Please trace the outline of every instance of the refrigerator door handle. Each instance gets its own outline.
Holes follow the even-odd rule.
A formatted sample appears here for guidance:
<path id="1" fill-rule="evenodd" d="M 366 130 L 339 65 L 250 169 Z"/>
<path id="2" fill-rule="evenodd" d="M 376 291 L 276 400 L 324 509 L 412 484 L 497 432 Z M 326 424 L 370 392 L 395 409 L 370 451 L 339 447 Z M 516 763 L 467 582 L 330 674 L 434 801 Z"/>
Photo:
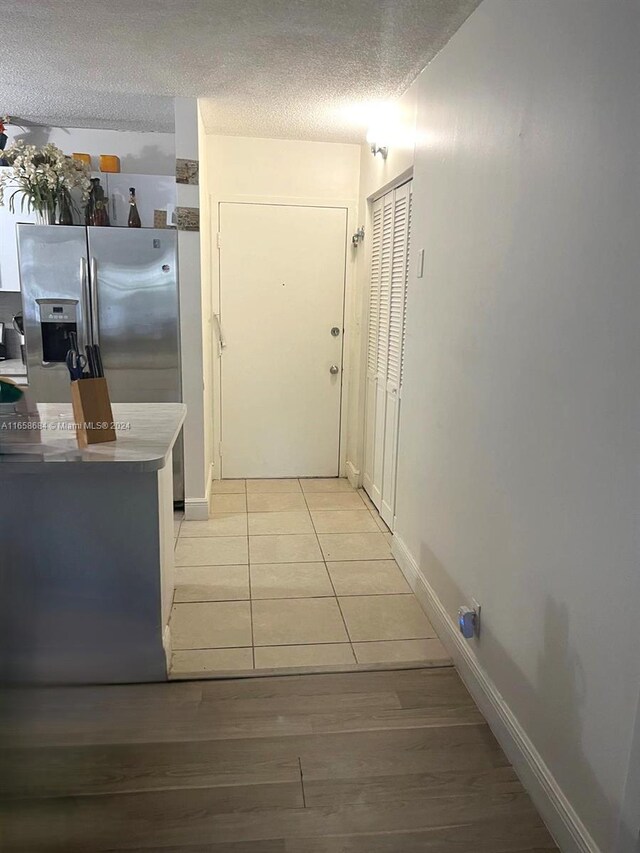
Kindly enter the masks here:
<path id="1" fill-rule="evenodd" d="M 91 316 L 90 324 L 91 330 L 91 344 L 99 344 L 98 304 L 97 269 L 97 263 L 96 258 L 92 256 L 91 261 L 90 290 Z"/>
<path id="2" fill-rule="evenodd" d="M 84 345 L 91 344 L 91 309 L 90 296 L 88 284 L 87 265 L 87 261 L 84 256 L 80 258 L 80 278 L 81 298 Z"/>

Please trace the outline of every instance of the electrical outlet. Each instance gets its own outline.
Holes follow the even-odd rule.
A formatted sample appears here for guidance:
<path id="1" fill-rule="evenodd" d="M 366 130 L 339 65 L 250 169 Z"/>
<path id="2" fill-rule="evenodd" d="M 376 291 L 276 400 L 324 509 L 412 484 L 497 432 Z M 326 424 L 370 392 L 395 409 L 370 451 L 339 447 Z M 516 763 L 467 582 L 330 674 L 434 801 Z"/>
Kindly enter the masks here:
<path id="1" fill-rule="evenodd" d="M 476 637 L 480 637 L 481 627 L 481 605 L 476 599 L 472 598 L 472 602 L 473 608 L 476 614 L 476 618 L 475 633 Z"/>
<path id="2" fill-rule="evenodd" d="M 465 639 L 471 639 L 478 636 L 480 631 L 480 606 L 476 600 L 472 598 L 473 609 L 465 605 L 461 606 L 458 611 L 458 620 L 459 630 Z"/>

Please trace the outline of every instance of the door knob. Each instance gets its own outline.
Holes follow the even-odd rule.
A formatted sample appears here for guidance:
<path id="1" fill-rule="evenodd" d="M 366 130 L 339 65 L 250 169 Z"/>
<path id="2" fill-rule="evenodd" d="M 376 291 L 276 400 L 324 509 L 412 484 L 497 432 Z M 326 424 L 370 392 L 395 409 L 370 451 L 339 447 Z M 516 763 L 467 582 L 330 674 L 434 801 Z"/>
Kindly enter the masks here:
<path id="1" fill-rule="evenodd" d="M 339 366 L 334 364 L 335 365 L 331 365 L 330 369 L 330 373 L 333 375 L 335 375 L 339 373 Z"/>

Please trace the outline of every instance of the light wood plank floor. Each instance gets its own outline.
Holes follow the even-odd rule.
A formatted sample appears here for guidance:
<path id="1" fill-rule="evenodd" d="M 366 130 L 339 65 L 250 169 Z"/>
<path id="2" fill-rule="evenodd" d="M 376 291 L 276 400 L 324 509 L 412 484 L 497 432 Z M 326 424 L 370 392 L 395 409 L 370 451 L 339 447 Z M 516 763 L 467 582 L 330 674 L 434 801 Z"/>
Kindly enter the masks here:
<path id="1" fill-rule="evenodd" d="M 453 668 L 443 668 L 122 686 L 5 691 L 0 716 L 2 747 L 0 762 L 0 849 L 5 853 L 94 853 L 112 851 L 179 853 L 309 853 L 507 853 L 558 850 L 506 758 Z"/>

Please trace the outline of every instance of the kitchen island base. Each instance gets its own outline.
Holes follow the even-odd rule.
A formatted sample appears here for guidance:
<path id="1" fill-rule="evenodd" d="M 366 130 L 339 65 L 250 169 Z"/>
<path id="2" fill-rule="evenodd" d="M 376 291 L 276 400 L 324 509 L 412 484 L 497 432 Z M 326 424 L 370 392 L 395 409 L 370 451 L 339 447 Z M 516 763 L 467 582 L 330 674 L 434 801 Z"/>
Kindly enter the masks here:
<path id="1" fill-rule="evenodd" d="M 168 623 L 173 595 L 173 554 L 174 544 L 171 450 L 185 414 L 182 404 L 126 406 L 114 406 L 116 421 L 131 421 L 133 431 L 110 445 L 71 451 L 72 460 L 46 453 L 40 462 L 0 456 L 0 680 L 5 683 L 49 683 L 100 684 L 167 680 Z M 135 425 L 136 414 L 122 410 L 154 409 L 175 409 L 164 434 L 157 426 L 151 442 L 147 430 L 149 423 Z M 113 449 L 114 459 L 108 462 L 109 447 Z"/>

